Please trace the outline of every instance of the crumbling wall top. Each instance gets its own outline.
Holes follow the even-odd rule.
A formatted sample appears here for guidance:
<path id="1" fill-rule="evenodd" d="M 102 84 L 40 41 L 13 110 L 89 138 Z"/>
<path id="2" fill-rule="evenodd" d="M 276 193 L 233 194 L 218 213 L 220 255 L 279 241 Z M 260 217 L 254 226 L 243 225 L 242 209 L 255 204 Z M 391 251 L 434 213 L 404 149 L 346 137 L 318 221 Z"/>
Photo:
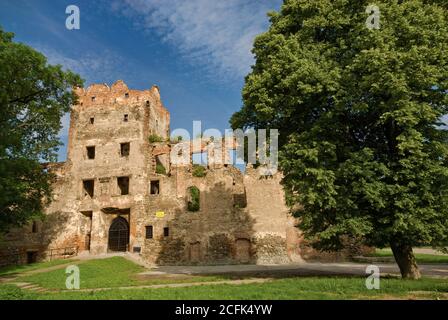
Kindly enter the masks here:
<path id="1" fill-rule="evenodd" d="M 162 106 L 159 86 L 153 85 L 149 90 L 135 90 L 129 89 L 125 82 L 123 80 L 119 80 L 110 86 L 106 84 L 93 84 L 85 88 L 73 88 L 78 97 L 78 103 L 77 107 L 81 107 L 83 108 L 97 105 L 112 104 L 127 104 L 146 103 L 153 106 L 162 107 L 164 111 L 169 112 Z"/>

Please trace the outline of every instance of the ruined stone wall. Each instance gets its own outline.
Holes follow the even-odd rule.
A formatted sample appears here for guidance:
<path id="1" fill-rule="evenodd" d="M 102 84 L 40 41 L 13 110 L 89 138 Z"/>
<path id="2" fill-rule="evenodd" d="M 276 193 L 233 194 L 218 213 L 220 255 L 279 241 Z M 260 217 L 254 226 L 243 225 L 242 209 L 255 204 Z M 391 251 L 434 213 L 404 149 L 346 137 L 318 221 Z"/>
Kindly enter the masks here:
<path id="1" fill-rule="evenodd" d="M 257 232 L 256 242 L 257 246 L 257 262 L 262 263 L 284 263 L 290 261 L 300 261 L 299 248 L 300 237 L 298 229 L 295 226 L 295 220 L 290 216 L 289 211 L 285 203 L 284 191 L 280 183 L 282 178 L 280 172 L 272 176 L 262 176 L 259 169 L 255 169 L 249 166 L 246 170 L 244 177 L 244 183 L 246 190 L 248 207 L 247 208 L 255 222 L 254 228 Z"/>
<path id="2" fill-rule="evenodd" d="M 37 261 L 48 259 L 50 254 L 60 257 L 61 251 L 51 251 L 54 249 L 53 244 L 63 247 L 75 247 L 79 245 L 77 233 L 77 219 L 72 214 L 66 201 L 66 196 L 69 192 L 70 180 L 69 168 L 66 163 L 54 163 L 56 164 L 47 165 L 47 169 L 51 171 L 55 176 L 55 180 L 53 184 L 53 200 L 47 210 L 44 219 L 35 221 L 22 228 L 15 228 L 9 231 L 0 242 L 0 265 L 7 264 L 8 262 L 20 264 L 27 263 L 27 253 L 35 253 Z"/>
<path id="3" fill-rule="evenodd" d="M 150 214 L 144 217 L 141 222 L 142 229 L 148 225 L 152 225 L 154 229 L 154 239 L 145 239 L 142 254 L 144 258 L 150 262 L 160 264 L 182 264 L 199 263 L 203 264 L 238 263 L 238 258 L 235 254 L 235 236 L 239 234 L 247 238 L 251 237 L 252 232 L 251 223 L 243 209 L 235 208 L 233 196 L 240 186 L 235 187 L 233 175 L 242 175 L 236 168 L 227 168 L 219 170 L 208 170 L 206 177 L 193 177 L 191 168 L 178 168 L 171 170 L 171 177 L 161 178 L 161 193 L 157 196 L 149 196 L 148 209 Z M 187 188 L 195 185 L 200 191 L 200 210 L 195 212 L 188 212 L 187 207 Z M 163 227 L 169 227 L 170 235 L 166 238 L 163 234 Z M 157 217 L 154 212 L 161 211 L 165 213 L 164 217 Z"/>
<path id="4" fill-rule="evenodd" d="M 149 262 L 156 264 L 218 264 L 241 263 L 285 263 L 297 261 L 299 238 L 288 237 L 288 233 L 293 231 L 294 225 L 289 223 L 288 212 L 282 200 L 282 190 L 276 179 L 266 184 L 259 177 L 258 172 L 254 171 L 244 176 L 236 167 L 228 166 L 207 169 L 205 177 L 193 177 L 192 167 L 173 167 L 169 177 L 152 177 L 160 180 L 160 195 L 149 196 L 147 205 L 149 214 L 145 216 L 138 222 L 142 235 L 146 226 L 153 226 L 154 235 L 152 239 L 143 239 L 141 255 Z M 187 207 L 188 196 L 187 191 L 190 186 L 196 186 L 200 191 L 200 210 L 196 212 L 188 212 Z M 171 232 L 168 237 L 164 236 L 163 230 L 167 226 Z M 279 199 L 281 200 L 279 205 L 268 203 Z M 157 217 L 156 212 L 164 212 L 164 217 Z M 288 250 L 288 244 L 294 250 Z M 253 191 L 246 191 L 253 187 Z M 276 197 L 271 197 L 273 192 Z"/>

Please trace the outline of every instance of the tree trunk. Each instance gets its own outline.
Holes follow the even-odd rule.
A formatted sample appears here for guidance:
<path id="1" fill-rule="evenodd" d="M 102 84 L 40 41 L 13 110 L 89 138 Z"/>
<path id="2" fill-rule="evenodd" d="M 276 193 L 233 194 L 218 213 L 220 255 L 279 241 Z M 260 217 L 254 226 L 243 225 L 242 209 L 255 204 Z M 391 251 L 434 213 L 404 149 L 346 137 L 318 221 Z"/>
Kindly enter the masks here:
<path id="1" fill-rule="evenodd" d="M 398 265 L 403 279 L 420 279 L 421 276 L 418 265 L 417 265 L 413 251 L 411 246 L 395 243 L 391 243 L 391 248 L 395 259 Z"/>

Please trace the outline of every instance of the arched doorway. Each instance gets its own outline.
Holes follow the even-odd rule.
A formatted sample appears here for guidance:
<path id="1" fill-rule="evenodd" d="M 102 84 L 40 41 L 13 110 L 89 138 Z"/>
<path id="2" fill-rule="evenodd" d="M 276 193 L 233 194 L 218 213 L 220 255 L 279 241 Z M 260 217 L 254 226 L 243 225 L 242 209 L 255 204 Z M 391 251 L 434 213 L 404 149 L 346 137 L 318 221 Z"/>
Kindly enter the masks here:
<path id="1" fill-rule="evenodd" d="M 129 225 L 126 219 L 118 217 L 113 220 L 109 230 L 108 249 L 112 251 L 127 251 L 129 242 Z"/>

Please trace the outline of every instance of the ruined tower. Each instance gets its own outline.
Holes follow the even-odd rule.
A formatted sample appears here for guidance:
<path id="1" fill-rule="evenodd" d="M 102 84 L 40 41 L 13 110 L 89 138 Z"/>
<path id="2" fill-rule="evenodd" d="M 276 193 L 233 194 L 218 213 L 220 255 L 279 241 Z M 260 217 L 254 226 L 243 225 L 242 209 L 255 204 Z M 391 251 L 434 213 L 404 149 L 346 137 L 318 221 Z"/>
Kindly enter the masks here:
<path id="1" fill-rule="evenodd" d="M 68 149 L 68 160 L 73 179 L 73 192 L 76 196 L 79 211 L 87 218 L 80 224 L 85 224 L 86 234 L 85 241 L 91 241 L 85 244 L 83 249 L 90 249 L 94 254 L 107 251 L 108 246 L 114 249 L 126 249 L 120 238 L 129 237 L 129 243 L 133 244 L 136 225 L 130 212 L 144 212 L 144 198 L 149 194 L 148 181 L 148 173 L 154 170 L 149 154 L 149 136 L 154 135 L 166 140 L 169 135 L 169 114 L 160 101 L 159 89 L 155 86 L 145 91 L 130 90 L 123 81 L 118 81 L 109 88 L 107 85 L 93 85 L 85 89 L 77 89 L 78 104 L 72 107 Z M 106 241 L 109 227 L 113 222 L 117 224 L 116 236 Z"/>

